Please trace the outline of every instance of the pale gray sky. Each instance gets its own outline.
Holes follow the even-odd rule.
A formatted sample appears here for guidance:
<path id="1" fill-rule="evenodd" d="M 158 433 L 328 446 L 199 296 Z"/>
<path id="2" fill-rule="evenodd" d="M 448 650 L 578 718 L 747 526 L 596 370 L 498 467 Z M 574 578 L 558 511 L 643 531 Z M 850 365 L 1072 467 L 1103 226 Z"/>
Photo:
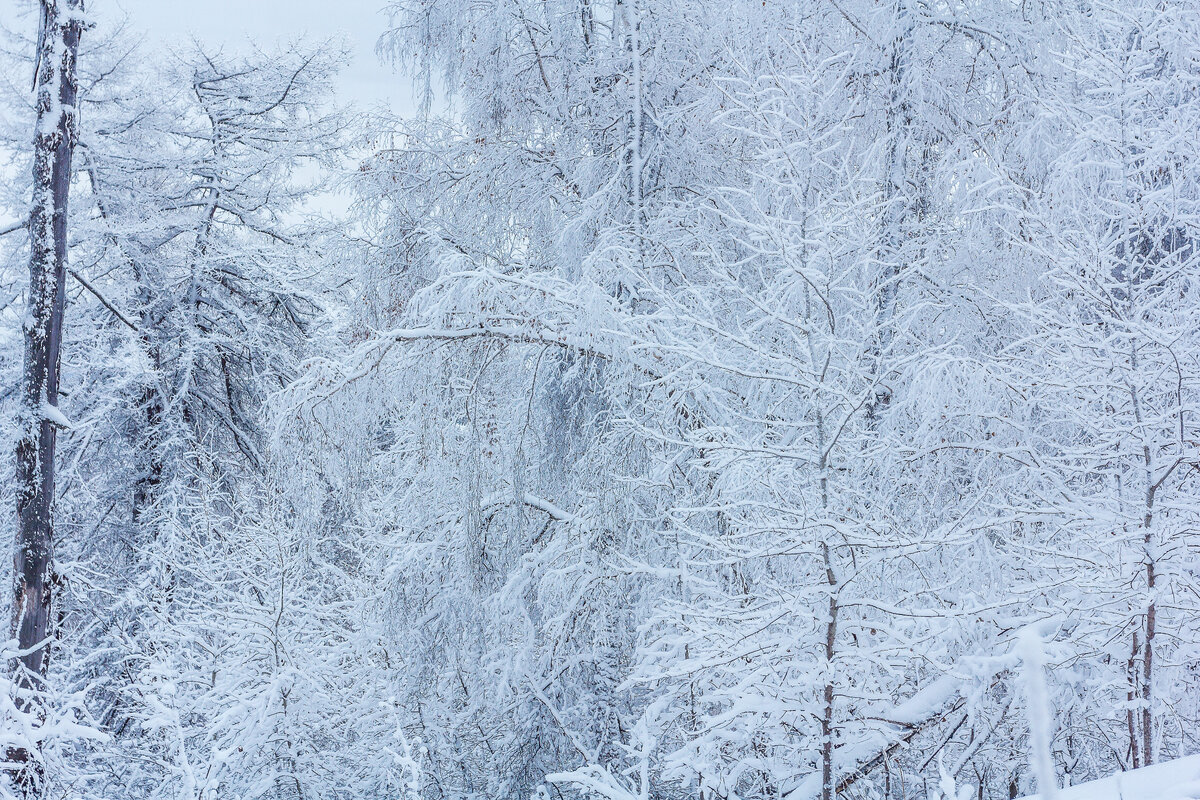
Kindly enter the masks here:
<path id="1" fill-rule="evenodd" d="M 339 76 L 337 102 L 352 102 L 366 110 L 382 104 L 396 114 L 408 116 L 417 109 L 411 80 L 396 73 L 375 55 L 375 44 L 388 22 L 381 10 L 385 0 L 92 0 L 89 7 L 95 13 L 117 17 L 126 13 L 131 30 L 146 34 L 146 44 L 156 48 L 189 41 L 192 36 L 206 44 L 221 45 L 234 49 L 252 43 L 265 49 L 300 37 L 344 39 L 351 50 L 351 62 Z M 347 208 L 350 198 L 342 192 L 326 192 L 313 198 L 306 208 L 338 215 Z"/>
<path id="2" fill-rule="evenodd" d="M 385 0 L 93 0 L 89 7 L 96 13 L 106 15 L 127 13 L 132 29 L 146 32 L 148 44 L 155 46 L 186 40 L 193 35 L 202 42 L 236 47 L 251 41 L 267 49 L 274 43 L 304 36 L 313 38 L 344 37 L 351 48 L 353 60 L 342 74 L 338 91 L 341 99 L 365 106 L 384 103 L 397 113 L 405 114 L 415 108 L 410 81 L 379 61 L 374 51 L 375 43 L 387 24 L 387 17 L 381 10 Z"/>
<path id="3" fill-rule="evenodd" d="M 380 104 L 401 117 L 416 113 L 417 103 L 411 79 L 397 74 L 374 54 L 375 44 L 389 22 L 381 9 L 387 0 L 87 0 L 89 12 L 115 22 L 126 16 L 131 33 L 144 34 L 144 43 L 153 49 L 187 43 L 193 36 L 201 42 L 236 49 L 252 43 L 264 49 L 302 37 L 317 39 L 343 39 L 350 48 L 351 61 L 338 78 L 337 103 L 351 102 L 367 111 Z M 0 0 L 0 25 L 13 30 L 36 25 L 36 0 Z M 309 208 L 337 213 L 345 209 L 349 198 L 339 193 L 325 193 L 309 204 Z"/>

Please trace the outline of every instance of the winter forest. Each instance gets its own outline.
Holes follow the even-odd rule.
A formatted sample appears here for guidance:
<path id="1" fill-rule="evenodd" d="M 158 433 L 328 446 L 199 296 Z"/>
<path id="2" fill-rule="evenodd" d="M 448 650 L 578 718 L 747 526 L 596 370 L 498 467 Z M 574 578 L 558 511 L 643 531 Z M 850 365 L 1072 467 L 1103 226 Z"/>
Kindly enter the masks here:
<path id="1" fill-rule="evenodd" d="M 355 105 L 335 90 L 349 54 L 334 36 L 228 46 L 195 38 L 164 51 L 146 47 L 136 15 L 115 13 L 112 0 L 7 0 L 0 14 L 0 459 L 6 616 L 0 646 L 0 798 L 82 800 L 1008 800 L 1019 797 L 1150 800 L 1153 775 L 1199 776 L 1200 670 L 1200 5 L 1193 0 L 339 0 L 376 13 L 370 44 L 392 81 L 412 88 L 412 108 Z M 1184 780 L 1169 797 L 1200 797 Z"/>

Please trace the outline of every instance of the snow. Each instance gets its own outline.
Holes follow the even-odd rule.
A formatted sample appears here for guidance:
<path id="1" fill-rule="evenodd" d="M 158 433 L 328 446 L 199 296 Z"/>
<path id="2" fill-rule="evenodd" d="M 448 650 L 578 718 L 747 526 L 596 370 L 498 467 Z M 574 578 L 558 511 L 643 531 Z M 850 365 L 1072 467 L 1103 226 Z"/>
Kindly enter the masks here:
<path id="1" fill-rule="evenodd" d="M 51 404 L 47 401 L 43 400 L 41 408 L 43 418 L 49 421 L 53 424 L 63 429 L 69 429 L 74 427 L 69 419 L 58 407 Z"/>
<path id="2" fill-rule="evenodd" d="M 907 700 L 884 712 L 880 712 L 879 716 L 886 717 L 887 722 L 881 722 L 877 728 L 866 733 L 860 741 L 838 749 L 836 757 L 838 762 L 839 771 L 843 774 L 851 772 L 902 738 L 907 730 L 918 726 L 943 710 L 957 695 L 962 682 L 953 676 L 947 675 L 938 678 L 920 689 Z M 785 795 L 785 800 L 811 800 L 820 796 L 822 787 L 820 772 L 812 772 L 798 786 Z"/>
<path id="3" fill-rule="evenodd" d="M 1027 707 L 1029 720 L 1029 742 L 1031 767 L 1036 777 L 1042 800 L 1055 800 L 1057 793 L 1056 781 L 1053 761 L 1051 732 L 1053 726 L 1051 701 L 1048 693 L 1045 676 L 1045 655 L 1041 640 L 1035 630 L 1027 629 L 1019 636 L 1018 648 L 1021 658 L 1021 672 L 1028 699 Z"/>
<path id="4" fill-rule="evenodd" d="M 0 579 L 19 577 L 17 644 L 51 634 L 55 650 L 45 682 L 0 680 L 0 747 L 36 748 L 51 796 L 189 798 L 266 796 L 638 800 L 661 797 L 816 800 L 824 794 L 914 800 L 1197 797 L 1200 772 L 1191 761 L 1118 776 L 1133 752 L 1200 753 L 1195 599 L 1200 598 L 1200 357 L 1200 1 L 767 3 L 762 0 L 362 1 L 119 0 L 96 5 L 78 61 L 86 114 L 19 80 L 0 81 L 0 175 L 0 363 L 9 376 L 0 428 L 10 462 L 18 440 L 22 480 L 7 497 L 54 499 L 0 565 Z M 68 214 L 54 219 L 48 158 L 32 159 L 34 100 L 43 135 L 79 125 L 78 180 Z M 379 45 L 384 80 L 408 107 L 343 110 L 346 51 Z M 60 377 L 21 389 L 22 318 L 35 345 L 57 291 L 66 294 Z M 67 223 L 69 282 L 24 277 L 30 242 L 48 245 L 53 220 Z M 30 75 L 36 18 L 0 52 L 7 75 Z M 56 525 L 54 570 L 67 590 L 42 594 L 46 522 Z M 54 467 L 25 457 L 37 428 L 58 432 Z M 54 36 L 44 37 L 43 75 L 62 70 Z M 101 743 L 55 720 L 112 734 Z M 352 40 L 297 40 L 303 28 Z M 114 31 L 124 3 L 131 35 Z"/>
<path id="5" fill-rule="evenodd" d="M 1198 754 L 1114 775 L 1106 778 L 1059 790 L 1056 794 L 1057 800 L 1193 800 L 1200 797 L 1200 754 Z M 1041 795 L 1031 795 L 1021 800 L 1041 800 Z"/>

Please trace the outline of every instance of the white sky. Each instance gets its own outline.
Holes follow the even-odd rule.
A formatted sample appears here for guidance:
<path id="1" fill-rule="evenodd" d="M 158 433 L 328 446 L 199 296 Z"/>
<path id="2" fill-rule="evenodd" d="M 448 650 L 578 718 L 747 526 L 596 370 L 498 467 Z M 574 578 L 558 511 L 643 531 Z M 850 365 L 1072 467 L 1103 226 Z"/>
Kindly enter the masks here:
<path id="1" fill-rule="evenodd" d="M 267 50 L 275 43 L 305 36 L 315 39 L 344 38 L 351 48 L 352 60 L 341 76 L 338 88 L 339 100 L 369 107 L 381 102 L 397 113 L 406 114 L 414 108 L 413 93 L 409 79 L 393 73 L 391 67 L 381 63 L 374 52 L 375 43 L 387 24 L 387 17 L 381 10 L 385 0 L 90 0 L 89 11 L 106 16 L 127 13 L 131 29 L 146 33 L 147 43 L 156 46 L 185 41 L 192 36 L 205 43 L 225 45 L 234 48 L 252 41 Z"/>

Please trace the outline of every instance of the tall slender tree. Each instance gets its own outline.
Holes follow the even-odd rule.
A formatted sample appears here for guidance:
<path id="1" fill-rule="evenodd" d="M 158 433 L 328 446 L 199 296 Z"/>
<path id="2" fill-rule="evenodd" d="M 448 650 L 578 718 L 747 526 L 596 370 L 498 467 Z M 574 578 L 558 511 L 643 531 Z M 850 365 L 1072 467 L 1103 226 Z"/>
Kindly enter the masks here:
<path id="1" fill-rule="evenodd" d="M 34 89 L 36 109 L 30 242 L 28 309 L 24 327 L 25 350 L 22 386 L 23 403 L 21 427 L 16 446 L 18 527 L 14 558 L 13 630 L 20 653 L 17 663 L 18 706 L 27 712 L 36 710 L 35 696 L 46 673 L 52 632 L 55 467 L 54 460 L 57 430 L 67 423 L 58 408 L 60 347 L 62 339 L 67 255 L 67 212 L 73 153 L 78 133 L 76 63 L 82 28 L 83 0 L 42 0 Z M 15 748 L 8 759 L 22 766 L 17 782 L 27 795 L 36 792 L 41 776 L 30 748 Z"/>

